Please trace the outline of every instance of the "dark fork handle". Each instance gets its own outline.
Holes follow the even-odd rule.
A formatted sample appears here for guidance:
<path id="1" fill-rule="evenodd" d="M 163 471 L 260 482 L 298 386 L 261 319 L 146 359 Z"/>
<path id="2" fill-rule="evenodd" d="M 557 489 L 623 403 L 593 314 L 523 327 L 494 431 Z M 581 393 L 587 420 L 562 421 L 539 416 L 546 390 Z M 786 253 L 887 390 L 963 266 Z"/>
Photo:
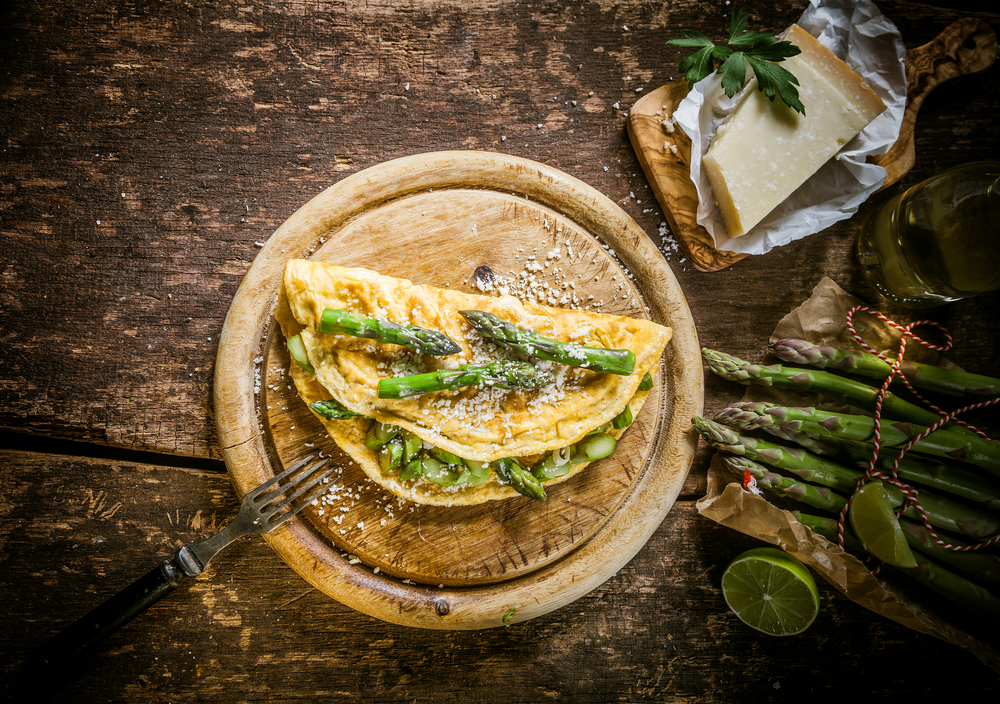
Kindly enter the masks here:
<path id="1" fill-rule="evenodd" d="M 174 589 L 186 575 L 175 562 L 176 557 L 171 557 L 128 586 L 56 635 L 32 653 L 28 660 L 29 669 L 55 672 L 59 668 L 69 663 L 119 628 L 133 619 Z"/>

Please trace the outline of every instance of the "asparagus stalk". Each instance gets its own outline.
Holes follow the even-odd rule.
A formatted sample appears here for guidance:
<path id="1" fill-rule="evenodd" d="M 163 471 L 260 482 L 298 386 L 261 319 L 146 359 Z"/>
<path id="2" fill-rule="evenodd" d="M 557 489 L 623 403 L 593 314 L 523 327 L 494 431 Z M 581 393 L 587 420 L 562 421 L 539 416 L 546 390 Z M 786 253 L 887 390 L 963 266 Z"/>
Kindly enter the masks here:
<path id="1" fill-rule="evenodd" d="M 315 374 L 315 369 L 309 361 L 306 349 L 300 335 L 296 335 L 287 339 L 286 345 L 291 357 L 302 369 L 310 374 Z"/>
<path id="2" fill-rule="evenodd" d="M 367 429 L 364 439 L 364 443 L 368 449 L 377 451 L 384 445 L 402 432 L 400 427 L 392 424 L 375 421 Z"/>
<path id="3" fill-rule="evenodd" d="M 813 485 L 770 470 L 762 464 L 748 458 L 734 455 L 724 455 L 723 460 L 725 465 L 739 477 L 743 477 L 746 472 L 755 478 L 757 486 L 761 489 L 770 491 L 775 494 L 793 499 L 809 506 L 834 513 L 840 512 L 847 503 L 846 497 L 826 487 Z"/>
<path id="4" fill-rule="evenodd" d="M 380 379 L 378 387 L 378 398 L 398 399 L 443 390 L 453 390 L 468 386 L 492 386 L 504 389 L 536 389 L 551 383 L 554 379 L 551 375 L 526 362 L 501 361 L 478 365 L 466 364 L 455 369 L 444 369 L 422 374 Z"/>
<path id="5" fill-rule="evenodd" d="M 506 458 L 489 463 L 465 459 L 442 448 L 426 445 L 416 434 L 392 424 L 375 421 L 369 426 L 364 439 L 365 446 L 376 452 L 380 468 L 383 473 L 397 472 L 402 481 L 414 480 L 420 477 L 445 487 L 473 487 L 482 485 L 494 470 L 502 483 L 531 498 L 542 501 L 548 499 L 542 482 L 567 474 L 574 464 L 589 463 L 608 456 L 616 449 L 617 441 L 613 436 L 602 434 L 589 435 L 576 444 L 549 454 L 531 470 L 516 458 Z"/>
<path id="6" fill-rule="evenodd" d="M 636 359 L 633 351 L 625 349 L 609 349 L 564 342 L 543 336 L 533 331 L 521 329 L 497 316 L 483 311 L 468 310 L 459 312 L 479 334 L 507 348 L 530 356 L 571 366 L 581 367 L 597 372 L 630 376 L 634 370 Z"/>
<path id="7" fill-rule="evenodd" d="M 717 449 L 790 471 L 798 477 L 847 494 L 852 493 L 864 472 L 808 453 L 798 448 L 789 448 L 763 440 L 743 435 L 728 427 L 696 416 L 691 422 L 708 443 Z M 919 501 L 930 522 L 935 526 L 980 540 L 1000 531 L 1000 518 L 983 509 L 925 491 L 919 491 Z M 894 506 L 903 505 L 905 497 L 898 487 L 885 482 L 885 487 Z M 906 514 L 919 519 L 915 507 L 909 506 Z"/>
<path id="8" fill-rule="evenodd" d="M 535 464 L 530 470 L 534 477 L 543 482 L 552 479 L 563 476 L 571 471 L 573 465 L 588 463 L 607 457 L 613 453 L 617 445 L 617 441 L 613 436 L 605 434 L 601 431 L 590 433 L 577 443 L 563 448 L 551 451 Z"/>
<path id="9" fill-rule="evenodd" d="M 450 355 L 461 351 L 460 345 L 443 333 L 413 325 L 405 325 L 375 318 L 359 316 L 339 309 L 328 308 L 323 311 L 318 329 L 323 334 L 339 334 L 375 340 L 403 346 L 422 354 L 439 355 Z"/>
<path id="10" fill-rule="evenodd" d="M 900 570 L 946 599 L 965 608 L 978 616 L 986 617 L 992 620 L 1000 619 L 1000 598 L 982 586 L 938 564 L 920 553 L 916 553 L 917 567 Z M 796 520 L 832 542 L 836 542 L 836 528 L 837 524 L 836 520 L 795 512 Z M 846 528 L 845 533 L 845 545 L 854 550 L 861 550 L 859 541 Z"/>
<path id="11" fill-rule="evenodd" d="M 719 450 L 791 471 L 801 478 L 844 492 L 852 492 L 862 472 L 808 453 L 800 449 L 786 447 L 760 439 L 743 435 L 728 427 L 707 419 L 696 417 L 691 422 L 710 445 Z"/>
<path id="12" fill-rule="evenodd" d="M 846 439 L 869 443 L 873 441 L 875 432 L 874 417 L 829 412 L 807 407 L 789 407 L 766 403 L 741 403 L 732 405 L 732 414 L 746 427 L 774 427 L 802 432 L 816 439 Z M 982 468 L 1000 478 L 1000 444 L 974 435 L 963 435 L 940 428 L 913 444 L 912 450 L 918 453 L 962 461 Z M 883 421 L 880 425 L 881 447 L 902 446 L 926 431 L 927 427 L 907 422 Z"/>
<path id="13" fill-rule="evenodd" d="M 732 427 L 744 430 L 760 428 L 780 439 L 793 443 L 812 453 L 861 467 L 868 467 L 873 451 L 873 445 L 869 443 L 810 433 L 802 429 L 785 426 L 769 411 L 775 405 L 762 402 L 737 402 L 724 409 L 714 417 L 716 421 Z M 898 461 L 897 475 L 905 480 L 950 493 L 978 503 L 991 510 L 1000 511 L 1000 484 L 992 478 L 950 462 L 909 453 Z M 897 461 L 898 453 L 889 448 L 880 452 L 876 467 L 889 473 Z"/>
<path id="14" fill-rule="evenodd" d="M 573 446 L 570 461 L 574 464 L 580 464 L 592 462 L 611 455 L 617 447 L 617 441 L 613 436 L 604 434 L 595 434 L 587 436 Z"/>
<path id="15" fill-rule="evenodd" d="M 427 456 L 419 459 L 420 473 L 422 477 L 431 482 L 442 486 L 449 487 L 453 486 L 458 482 L 462 475 L 462 470 L 461 465 L 441 461 L 431 456 Z"/>
<path id="16" fill-rule="evenodd" d="M 754 384 L 769 387 L 773 386 L 800 391 L 806 391 L 840 397 L 865 410 L 874 412 L 877 401 L 879 390 L 864 383 L 821 370 L 811 370 L 785 367 L 781 365 L 767 365 L 753 364 L 728 354 L 708 349 L 702 350 L 710 370 L 723 378 L 747 385 Z M 933 426 L 939 419 L 937 414 L 887 392 L 883 400 L 882 410 L 885 417 Z M 971 436 L 975 434 L 957 424 L 949 424 L 948 427 Z"/>
<path id="17" fill-rule="evenodd" d="M 954 573 L 932 560 L 917 556 L 917 567 L 902 570 L 917 581 L 941 596 L 981 617 L 985 617 L 994 622 L 1000 622 L 1000 597 L 981 586 Z"/>
<path id="18" fill-rule="evenodd" d="M 404 445 L 402 439 L 397 435 L 384 444 L 377 452 L 377 458 L 380 469 L 383 474 L 387 474 L 399 468 L 402 462 L 404 451 Z"/>
<path id="19" fill-rule="evenodd" d="M 958 570 L 975 582 L 991 589 L 1000 590 L 1000 555 L 983 551 L 958 551 L 945 548 L 937 543 L 926 526 L 921 523 L 901 518 L 900 523 L 903 528 L 907 541 L 911 548 Z M 967 546 L 964 542 L 949 537 L 948 542 L 956 546 Z"/>
<path id="20" fill-rule="evenodd" d="M 653 380 L 649 372 L 644 374 L 644 375 L 638 387 L 638 391 L 647 391 L 653 389 Z"/>
<path id="21" fill-rule="evenodd" d="M 806 513 L 797 510 L 791 512 L 798 522 L 834 544 L 839 544 L 838 535 L 838 519 L 829 517 Z M 864 551 L 861 543 L 853 533 L 849 525 L 845 523 L 844 530 L 844 544 L 846 549 L 853 551 Z"/>
<path id="22" fill-rule="evenodd" d="M 901 516 L 899 520 L 908 544 L 912 549 L 946 564 L 957 570 L 976 583 L 988 588 L 1000 588 L 1000 556 L 976 551 L 957 551 L 946 548 L 937 543 L 924 524 Z M 757 481 L 757 486 L 763 490 L 798 501 L 809 506 L 836 514 L 840 512 L 847 503 L 846 497 L 823 487 L 819 487 L 770 471 L 766 467 L 746 458 L 728 455 L 723 458 L 725 465 L 739 477 L 748 471 Z M 837 544 L 838 520 L 809 516 L 814 521 L 807 526 Z M 845 546 L 853 550 L 862 550 L 861 544 L 852 533 L 849 526 L 844 524 Z M 949 537 L 948 542 L 956 546 L 968 546 L 963 542 Z"/>
<path id="23" fill-rule="evenodd" d="M 514 488 L 517 492 L 536 500 L 545 501 L 547 496 L 541 481 L 537 478 L 515 458 L 504 458 L 494 461 L 491 465 L 501 482 Z"/>
<path id="24" fill-rule="evenodd" d="M 615 429 L 621 430 L 630 426 L 635 418 L 629 405 L 626 405 L 624 409 L 611 421 L 611 426 Z"/>
<path id="25" fill-rule="evenodd" d="M 887 379 L 892 367 L 877 356 L 869 353 L 842 350 L 827 346 L 820 346 L 801 339 L 785 339 L 775 342 L 771 347 L 772 352 L 784 362 L 809 365 L 821 369 L 832 369 L 881 381 Z M 958 397 L 986 397 L 1000 394 L 1000 379 L 991 377 L 904 360 L 898 370 L 914 387 L 927 391 Z"/>
<path id="26" fill-rule="evenodd" d="M 310 403 L 308 407 L 327 420 L 341 420 L 359 417 L 362 415 L 349 410 L 335 399 L 317 401 Z"/>

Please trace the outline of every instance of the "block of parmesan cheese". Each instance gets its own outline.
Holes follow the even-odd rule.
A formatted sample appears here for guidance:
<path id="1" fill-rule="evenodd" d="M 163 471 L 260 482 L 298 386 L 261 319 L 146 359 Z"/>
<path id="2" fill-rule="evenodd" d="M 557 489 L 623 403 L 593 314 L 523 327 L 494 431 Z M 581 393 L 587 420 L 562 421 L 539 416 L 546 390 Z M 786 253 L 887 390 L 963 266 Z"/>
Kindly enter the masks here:
<path id="1" fill-rule="evenodd" d="M 781 63 L 799 80 L 799 93 L 806 115 L 797 113 L 778 99 L 772 102 L 759 90 L 755 79 L 748 82 L 734 109 L 720 126 L 702 161 L 729 236 L 734 238 L 746 233 L 784 200 L 887 107 L 860 76 L 801 27 L 792 24 L 781 36 L 801 48 L 801 53 Z"/>

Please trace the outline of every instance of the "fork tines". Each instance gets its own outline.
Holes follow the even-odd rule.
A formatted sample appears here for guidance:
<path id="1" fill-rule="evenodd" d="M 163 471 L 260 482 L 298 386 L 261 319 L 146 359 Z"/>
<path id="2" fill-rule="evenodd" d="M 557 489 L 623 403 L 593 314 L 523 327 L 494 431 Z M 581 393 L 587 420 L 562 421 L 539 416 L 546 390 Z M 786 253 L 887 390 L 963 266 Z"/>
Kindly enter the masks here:
<path id="1" fill-rule="evenodd" d="M 337 467 L 333 466 L 324 471 L 320 471 L 330 462 L 330 458 L 324 458 L 314 464 L 310 464 L 318 455 L 311 455 L 293 465 L 260 486 L 250 494 L 250 499 L 266 522 L 268 528 L 273 528 L 285 522 L 312 502 L 325 488 L 324 482 Z M 287 511 L 281 511 L 290 506 Z M 285 496 L 288 491 L 292 492 Z"/>

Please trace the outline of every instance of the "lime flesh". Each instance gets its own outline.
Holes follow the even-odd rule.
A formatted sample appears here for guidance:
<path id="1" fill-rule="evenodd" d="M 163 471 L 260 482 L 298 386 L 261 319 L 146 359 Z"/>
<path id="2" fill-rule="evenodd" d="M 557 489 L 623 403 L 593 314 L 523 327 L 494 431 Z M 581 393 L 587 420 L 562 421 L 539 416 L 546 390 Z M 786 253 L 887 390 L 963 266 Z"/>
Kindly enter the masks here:
<path id="1" fill-rule="evenodd" d="M 727 605 L 744 623 L 761 632 L 776 636 L 787 636 L 801 633 L 811 625 L 819 612 L 819 595 L 814 579 L 806 567 L 795 558 L 776 548 L 755 548 L 738 556 L 726 569 L 722 578 L 722 590 Z"/>
<path id="2" fill-rule="evenodd" d="M 903 568 L 916 568 L 916 561 L 908 544 L 884 485 L 881 481 L 871 481 L 864 485 L 853 494 L 848 512 L 849 523 L 867 552 L 888 564 Z"/>

